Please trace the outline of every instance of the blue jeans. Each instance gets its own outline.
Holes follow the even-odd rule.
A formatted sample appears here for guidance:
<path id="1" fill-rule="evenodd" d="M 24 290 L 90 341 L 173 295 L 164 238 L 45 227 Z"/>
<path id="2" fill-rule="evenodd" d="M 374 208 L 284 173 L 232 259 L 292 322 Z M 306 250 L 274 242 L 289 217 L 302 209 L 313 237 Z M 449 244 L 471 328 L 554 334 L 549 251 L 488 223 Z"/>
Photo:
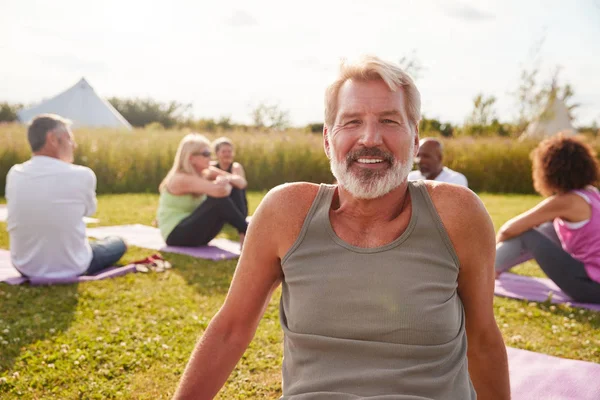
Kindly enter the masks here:
<path id="1" fill-rule="evenodd" d="M 122 238 L 112 236 L 114 237 L 108 237 L 101 240 L 90 242 L 90 244 L 93 255 L 89 268 L 81 275 L 94 275 L 103 270 L 114 265 L 124 254 L 128 248 Z"/>

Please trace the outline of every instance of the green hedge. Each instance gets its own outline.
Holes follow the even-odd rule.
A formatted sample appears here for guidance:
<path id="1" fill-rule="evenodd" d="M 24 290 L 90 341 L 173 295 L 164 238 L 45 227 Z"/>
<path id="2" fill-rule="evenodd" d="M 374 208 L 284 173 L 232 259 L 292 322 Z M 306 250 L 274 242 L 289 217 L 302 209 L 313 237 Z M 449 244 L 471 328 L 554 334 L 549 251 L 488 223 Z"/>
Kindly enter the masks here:
<path id="1" fill-rule="evenodd" d="M 160 182 L 170 168 L 179 141 L 187 132 L 177 131 L 135 130 L 131 132 L 118 132 L 109 130 L 75 129 L 75 134 L 78 144 L 75 163 L 92 167 L 98 178 L 98 193 L 121 193 L 156 192 Z M 232 132 L 227 135 L 237 146 L 237 160 L 243 164 L 246 171 L 250 190 L 267 190 L 281 183 L 297 181 L 331 182 L 333 178 L 329 170 L 329 163 L 324 154 L 321 136 L 298 131 L 284 133 L 242 132 Z M 535 143 L 529 142 L 521 143 L 509 138 L 444 139 L 446 165 L 465 174 L 472 189 L 479 192 L 533 193 L 529 154 Z M 30 157 L 25 128 L 21 125 L 9 124 L 0 127 L 0 194 L 4 194 L 6 173 L 12 165 L 25 161 Z M 600 152 L 600 141 L 596 140 L 593 144 Z M 212 141 L 217 135 L 207 134 Z"/>

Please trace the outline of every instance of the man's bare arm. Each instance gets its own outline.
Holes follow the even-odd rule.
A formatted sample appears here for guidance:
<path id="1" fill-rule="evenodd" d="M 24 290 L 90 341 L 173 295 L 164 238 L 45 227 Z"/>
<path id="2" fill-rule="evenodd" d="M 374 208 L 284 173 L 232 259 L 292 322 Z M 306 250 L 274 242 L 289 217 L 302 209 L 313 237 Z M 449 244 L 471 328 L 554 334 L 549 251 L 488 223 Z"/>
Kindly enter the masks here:
<path id="1" fill-rule="evenodd" d="M 232 281 L 230 290 L 223 306 L 210 323 L 205 333 L 194 350 L 175 395 L 175 399 L 212 399 L 224 384 L 255 334 L 256 329 L 273 292 L 281 282 L 282 274 L 280 261 L 296 240 L 309 209 L 318 191 L 318 185 L 303 183 L 295 183 L 278 187 L 270 191 L 263 200 L 254 215 L 247 234 L 242 254 Z"/>
<path id="2" fill-rule="evenodd" d="M 468 346 L 468 362 L 470 375 L 479 399 L 485 400 L 489 399 L 502 400 L 510 399 L 510 391 L 507 356 L 504 342 L 495 320 L 493 311 L 494 283 L 495 236 L 491 219 L 479 198 L 469 190 L 464 188 L 452 187 L 447 186 L 438 188 L 440 196 L 436 203 L 460 262 L 460 268 L 458 282 L 458 293 L 464 305 Z"/>
<path id="3" fill-rule="evenodd" d="M 276 210 L 272 196 L 267 195 L 257 210 L 248 231 L 243 251 L 234 275 L 230 289 L 224 304 L 212 320 L 193 352 L 174 398 L 179 399 L 212 399 L 222 387 L 252 339 L 272 293 L 281 281 L 281 269 L 277 252 L 277 229 Z"/>

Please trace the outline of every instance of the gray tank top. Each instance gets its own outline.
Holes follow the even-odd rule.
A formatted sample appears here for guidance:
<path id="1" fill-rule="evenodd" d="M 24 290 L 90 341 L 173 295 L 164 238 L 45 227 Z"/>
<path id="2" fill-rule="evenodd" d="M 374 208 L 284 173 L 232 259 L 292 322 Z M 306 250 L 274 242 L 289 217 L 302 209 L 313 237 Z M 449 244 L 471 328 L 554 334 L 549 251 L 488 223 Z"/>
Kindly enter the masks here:
<path id="1" fill-rule="evenodd" d="M 467 345 L 463 305 L 457 293 L 459 262 L 453 247 L 423 183 L 416 180 L 408 185 L 412 203 L 412 214 L 406 231 L 390 244 L 375 248 L 359 248 L 340 239 L 333 230 L 328 216 L 336 186 L 321 185 L 297 239 L 282 261 L 283 278 L 280 311 L 281 324 L 284 331 L 283 386 L 283 399 L 305 400 L 310 399 L 456 399 L 467 400 L 477 398 L 468 373 L 466 353 Z"/>

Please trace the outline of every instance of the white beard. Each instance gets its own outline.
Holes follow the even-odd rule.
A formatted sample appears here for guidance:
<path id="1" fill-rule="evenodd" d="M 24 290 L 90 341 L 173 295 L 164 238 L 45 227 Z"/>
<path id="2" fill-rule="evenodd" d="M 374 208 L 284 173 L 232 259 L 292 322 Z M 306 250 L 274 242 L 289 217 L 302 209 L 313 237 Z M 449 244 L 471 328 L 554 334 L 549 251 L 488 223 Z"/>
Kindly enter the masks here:
<path id="1" fill-rule="evenodd" d="M 383 171 L 374 171 L 365 169 L 360 175 L 349 171 L 348 160 L 340 161 L 336 160 L 334 155 L 331 157 L 330 164 L 331 170 L 339 185 L 349 192 L 352 196 L 358 199 L 373 199 L 381 197 L 387 194 L 402 184 L 407 179 L 409 172 L 413 169 L 414 149 L 414 141 L 411 142 L 405 162 L 400 162 L 394 159 L 390 169 Z M 333 154 L 336 153 L 332 145 L 331 149 Z"/>

